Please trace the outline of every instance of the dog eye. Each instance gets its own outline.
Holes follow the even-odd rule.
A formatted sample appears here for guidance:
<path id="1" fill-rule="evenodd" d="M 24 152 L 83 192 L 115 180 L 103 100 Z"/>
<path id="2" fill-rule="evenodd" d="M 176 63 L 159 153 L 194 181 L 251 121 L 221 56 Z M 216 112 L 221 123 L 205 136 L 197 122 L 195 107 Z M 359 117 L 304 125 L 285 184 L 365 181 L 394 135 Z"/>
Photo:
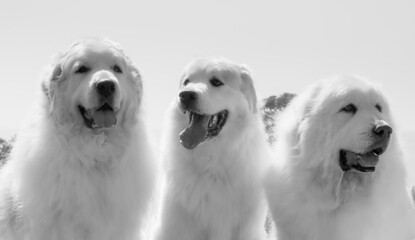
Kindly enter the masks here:
<path id="1" fill-rule="evenodd" d="M 350 113 L 348 112 L 355 114 L 357 111 L 357 109 L 355 105 L 353 104 L 348 104 L 348 105 L 342 108 L 341 111 L 347 112 Z"/>
<path id="2" fill-rule="evenodd" d="M 188 79 L 186 79 L 183 83 L 184 87 L 185 86 L 191 81 Z"/>
<path id="3" fill-rule="evenodd" d="M 210 79 L 210 82 L 212 86 L 217 87 L 224 85 L 220 80 L 214 77 L 215 78 Z"/>
<path id="4" fill-rule="evenodd" d="M 382 108 L 379 104 L 375 104 L 377 105 L 375 106 L 379 112 L 382 112 Z"/>
<path id="5" fill-rule="evenodd" d="M 122 70 L 118 65 L 114 65 L 113 67 L 113 71 L 117 73 L 121 73 L 120 74 L 124 72 Z"/>
<path id="6" fill-rule="evenodd" d="M 88 67 L 87 67 L 83 65 L 82 65 L 79 67 L 78 68 L 75 72 L 76 73 L 81 73 L 79 74 L 86 73 L 90 70 Z"/>

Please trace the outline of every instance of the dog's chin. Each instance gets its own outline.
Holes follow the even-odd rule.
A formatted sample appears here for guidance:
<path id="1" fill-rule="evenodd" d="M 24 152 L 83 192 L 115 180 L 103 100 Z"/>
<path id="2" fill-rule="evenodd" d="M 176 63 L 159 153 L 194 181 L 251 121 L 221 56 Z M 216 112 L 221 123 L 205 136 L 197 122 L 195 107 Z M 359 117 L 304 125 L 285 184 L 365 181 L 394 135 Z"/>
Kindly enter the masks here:
<path id="1" fill-rule="evenodd" d="M 219 136 L 222 130 L 226 124 L 229 115 L 229 111 L 225 109 L 214 114 L 209 114 L 199 113 L 195 111 L 189 110 L 183 110 L 183 114 L 188 114 L 189 120 L 189 126 L 182 131 L 179 136 L 181 145 L 189 150 L 193 149 L 203 142 L 216 137 Z"/>
<path id="2" fill-rule="evenodd" d="M 90 108 L 86 108 L 82 105 L 78 105 L 79 112 L 82 117 L 84 126 L 87 128 L 94 130 L 103 130 L 112 129 L 117 123 L 117 114 L 119 109 L 115 107 L 108 103 L 104 103 L 98 107 Z"/>
<path id="3" fill-rule="evenodd" d="M 349 150 L 341 149 L 339 153 L 339 164 L 342 170 L 346 172 L 349 171 L 355 171 L 365 173 L 370 173 L 375 172 L 377 163 L 379 162 L 379 157 L 386 151 L 386 147 L 382 146 L 378 146 L 372 148 L 368 151 L 361 153 L 357 153 Z"/>

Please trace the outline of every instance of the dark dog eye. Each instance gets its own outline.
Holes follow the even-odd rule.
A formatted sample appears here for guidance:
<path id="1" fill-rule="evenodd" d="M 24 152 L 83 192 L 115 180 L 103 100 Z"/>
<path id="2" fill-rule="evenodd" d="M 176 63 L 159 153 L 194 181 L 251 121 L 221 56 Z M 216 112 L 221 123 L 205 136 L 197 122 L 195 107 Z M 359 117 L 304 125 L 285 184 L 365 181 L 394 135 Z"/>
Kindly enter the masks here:
<path id="1" fill-rule="evenodd" d="M 341 111 L 342 111 L 355 114 L 357 111 L 357 109 L 355 105 L 353 104 L 348 104 L 348 105 L 342 108 Z"/>
<path id="2" fill-rule="evenodd" d="M 79 74 L 86 73 L 87 73 L 90 69 L 87 67 L 83 65 L 79 66 L 77 70 L 76 69 L 75 73 L 81 73 Z"/>
<path id="3" fill-rule="evenodd" d="M 183 85 L 186 86 L 190 81 L 191 80 L 188 79 L 184 80 Z"/>
<path id="4" fill-rule="evenodd" d="M 214 78 L 210 79 L 210 82 L 212 86 L 217 87 L 224 85 L 223 82 L 222 82 L 218 79 L 216 77 L 212 77 Z"/>
<path id="5" fill-rule="evenodd" d="M 380 104 L 375 104 L 377 105 L 375 106 L 379 112 L 382 112 L 382 106 L 378 105 Z"/>
<path id="6" fill-rule="evenodd" d="M 113 67 L 113 71 L 116 73 L 120 73 L 120 74 L 124 72 L 122 70 L 118 65 L 114 65 Z"/>

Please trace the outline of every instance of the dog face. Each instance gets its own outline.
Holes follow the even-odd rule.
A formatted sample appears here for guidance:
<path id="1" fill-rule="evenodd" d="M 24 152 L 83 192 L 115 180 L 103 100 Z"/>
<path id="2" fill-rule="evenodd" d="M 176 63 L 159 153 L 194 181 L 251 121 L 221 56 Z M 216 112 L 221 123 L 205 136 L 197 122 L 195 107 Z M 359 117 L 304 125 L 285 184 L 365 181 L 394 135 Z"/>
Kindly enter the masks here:
<path id="1" fill-rule="evenodd" d="M 325 169 L 335 168 L 339 168 L 344 171 L 369 172 L 374 172 L 380 157 L 387 149 L 392 131 L 389 107 L 383 95 L 373 86 L 369 83 L 360 79 L 353 77 L 348 77 L 326 82 L 314 88 L 313 93 L 309 94 L 308 105 L 304 110 L 302 121 L 299 128 L 301 135 L 301 143 L 305 156 L 314 156 L 315 162 L 312 164 L 321 164 L 326 165 Z M 331 159 L 327 161 L 323 160 Z"/>
<path id="2" fill-rule="evenodd" d="M 246 68 L 231 62 L 228 60 L 220 58 L 216 59 L 198 59 L 189 64 L 186 69 L 181 80 L 177 103 L 179 110 L 184 114 L 188 114 L 189 126 L 182 131 L 180 135 L 180 140 L 183 146 L 188 149 L 193 149 L 204 141 L 218 137 L 231 128 L 237 125 L 237 121 L 243 121 L 248 115 L 256 112 L 256 96 L 252 81 L 250 74 Z"/>
<path id="3" fill-rule="evenodd" d="M 138 71 L 115 43 L 105 39 L 86 39 L 72 45 L 68 51 L 54 64 L 52 73 L 44 83 L 44 89 L 49 98 L 50 108 L 53 114 L 60 123 L 73 124 L 76 126 L 94 130 L 108 130 L 119 124 L 125 123 L 128 111 L 136 112 L 136 106 L 138 106 L 141 99 L 142 89 L 141 79 Z"/>

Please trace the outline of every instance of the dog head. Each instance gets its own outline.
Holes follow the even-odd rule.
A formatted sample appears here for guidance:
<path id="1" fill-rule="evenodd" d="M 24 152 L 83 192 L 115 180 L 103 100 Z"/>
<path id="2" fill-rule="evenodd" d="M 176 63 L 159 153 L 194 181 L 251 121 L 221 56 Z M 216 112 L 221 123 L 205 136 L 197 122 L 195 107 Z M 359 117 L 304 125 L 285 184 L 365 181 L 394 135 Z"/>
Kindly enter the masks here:
<path id="1" fill-rule="evenodd" d="M 378 88 L 371 83 L 357 77 L 346 76 L 322 81 L 296 97 L 279 117 L 276 148 L 281 160 L 281 164 L 298 173 L 295 178 L 302 179 L 305 187 L 314 189 L 314 191 L 309 190 L 308 194 L 315 194 L 309 199 L 316 199 L 315 204 L 325 209 L 334 208 L 351 197 L 356 188 L 364 189 L 387 170 L 394 171 L 394 157 L 391 157 L 397 150 L 392 141 L 393 125 L 387 101 Z"/>
<path id="2" fill-rule="evenodd" d="M 180 134 L 180 141 L 185 148 L 189 149 L 193 149 L 201 143 L 210 139 L 218 138 L 231 128 L 243 127 L 242 123 L 246 121 L 247 116 L 251 115 L 257 112 L 255 91 L 252 80 L 251 75 L 246 67 L 234 63 L 223 58 L 215 58 L 211 59 L 198 59 L 190 63 L 186 68 L 180 82 L 180 89 L 178 94 L 177 103 L 180 113 L 188 115 L 189 125 Z"/>
<path id="3" fill-rule="evenodd" d="M 117 44 L 107 39 L 97 39 L 84 39 L 73 44 L 66 53 L 62 54 L 52 65 L 52 69 L 43 83 L 43 89 L 48 99 L 48 107 L 55 120 L 59 124 L 65 124 L 72 125 L 76 127 L 89 129 L 95 132 L 103 130 L 109 130 L 128 121 L 133 119 L 129 112 L 136 112 L 142 96 L 142 87 L 141 78 L 139 72 Z"/>
<path id="4" fill-rule="evenodd" d="M 389 111 L 389 107 L 384 97 L 378 89 L 370 83 L 357 77 L 340 77 L 319 83 L 293 102 L 296 113 L 292 114 L 296 119 L 291 118 L 291 123 L 286 123 L 292 130 L 290 140 L 294 145 L 296 150 L 301 157 L 308 160 L 303 163 L 309 167 L 321 166 L 328 171 L 335 169 L 364 173 L 374 172 L 381 156 L 387 149 L 393 129 Z"/>

